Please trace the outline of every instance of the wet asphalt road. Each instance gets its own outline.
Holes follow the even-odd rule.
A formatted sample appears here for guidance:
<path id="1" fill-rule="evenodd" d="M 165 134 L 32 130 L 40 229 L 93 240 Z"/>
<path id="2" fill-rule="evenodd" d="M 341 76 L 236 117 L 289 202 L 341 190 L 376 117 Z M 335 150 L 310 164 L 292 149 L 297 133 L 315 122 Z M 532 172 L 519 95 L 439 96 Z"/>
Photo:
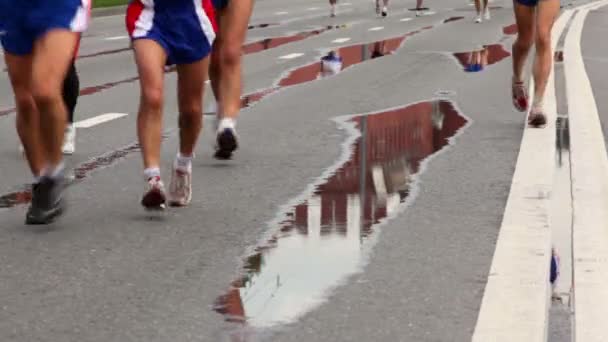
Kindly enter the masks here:
<path id="1" fill-rule="evenodd" d="M 277 87 L 294 70 L 315 62 L 328 50 L 343 48 L 345 61 L 356 63 L 335 76 L 321 79 L 293 76 L 296 86 L 281 89 L 242 111 L 238 126 L 242 146 L 234 161 L 220 162 L 212 159 L 213 121 L 209 118 L 194 161 L 194 198 L 190 208 L 170 210 L 159 216 L 146 214 L 138 205 L 143 185 L 139 153 L 128 146 L 134 142 L 138 92 L 131 52 L 110 52 L 128 47 L 122 16 L 96 17 L 84 39 L 78 67 L 82 86 L 91 93 L 80 98 L 77 121 L 108 113 L 128 113 L 125 117 L 78 131 L 76 153 L 68 163 L 87 176 L 69 188 L 69 213 L 60 221 L 44 229 L 23 226 L 25 204 L 10 206 L 5 194 L 18 193 L 30 178 L 18 150 L 13 114 L 0 116 L 0 192 L 6 208 L 0 208 L 0 341 L 469 341 L 474 329 L 521 140 L 524 117 L 512 109 L 509 90 L 510 60 L 508 53 L 513 37 L 502 30 L 513 22 L 510 1 L 496 0 L 490 22 L 472 24 L 473 10 L 465 0 L 429 1 L 433 13 L 418 17 L 406 9 L 414 4 L 394 1 L 387 19 L 376 18 L 369 0 L 354 0 L 340 6 L 338 18 L 329 19 L 326 1 L 259 0 L 251 24 L 277 24 L 250 30 L 248 43 L 336 26 L 317 35 L 245 56 L 245 94 Z M 583 36 L 583 50 L 594 90 L 600 93 L 607 89 L 604 76 L 608 50 L 600 45 L 608 20 L 606 9 L 591 13 Z M 166 75 L 164 177 L 177 148 L 175 74 Z M 494 63 L 478 74 L 463 72 L 471 52 L 495 43 L 488 54 Z M 402 47 L 382 58 L 370 59 L 370 50 L 391 48 L 392 40 L 379 45 L 358 45 L 406 36 Z M 0 112 L 13 106 L 6 73 L 0 73 Z M 597 96 L 600 113 L 607 113 L 605 97 Z M 395 115 L 385 112 L 406 107 Z"/>

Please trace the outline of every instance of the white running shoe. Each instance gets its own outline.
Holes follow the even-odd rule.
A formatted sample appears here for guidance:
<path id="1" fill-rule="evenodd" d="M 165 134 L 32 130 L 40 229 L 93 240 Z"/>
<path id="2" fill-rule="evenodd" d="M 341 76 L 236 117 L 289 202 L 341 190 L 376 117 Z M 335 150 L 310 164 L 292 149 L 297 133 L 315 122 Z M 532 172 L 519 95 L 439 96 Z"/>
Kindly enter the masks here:
<path id="1" fill-rule="evenodd" d="M 387 17 L 388 13 L 387 7 L 385 5 L 382 9 L 382 17 Z"/>
<path id="2" fill-rule="evenodd" d="M 489 21 L 491 18 L 490 11 L 488 7 L 487 6 L 484 12 L 484 20 Z"/>
<path id="3" fill-rule="evenodd" d="M 164 210 L 166 207 L 166 195 L 164 185 L 160 177 L 156 176 L 152 177 L 147 181 L 145 191 L 141 201 L 142 206 L 147 210 L 154 211 Z"/>
<path id="4" fill-rule="evenodd" d="M 74 154 L 75 150 L 76 128 L 73 124 L 68 124 L 66 127 L 64 137 L 64 142 L 62 148 L 62 152 L 66 155 L 70 155 Z"/>
<path id="5" fill-rule="evenodd" d="M 474 22 L 477 23 L 482 23 L 483 20 L 481 14 L 479 15 L 477 15 Z"/>
<path id="6" fill-rule="evenodd" d="M 192 174 L 192 168 L 190 164 L 187 168 L 178 167 L 176 160 L 174 163 L 171 180 L 169 192 L 169 205 L 176 207 L 183 207 L 189 205 L 191 201 L 192 197 L 192 184 L 191 180 Z"/>
<path id="7" fill-rule="evenodd" d="M 375 4 L 376 14 L 379 15 L 381 14 L 381 9 L 380 0 L 376 0 Z"/>

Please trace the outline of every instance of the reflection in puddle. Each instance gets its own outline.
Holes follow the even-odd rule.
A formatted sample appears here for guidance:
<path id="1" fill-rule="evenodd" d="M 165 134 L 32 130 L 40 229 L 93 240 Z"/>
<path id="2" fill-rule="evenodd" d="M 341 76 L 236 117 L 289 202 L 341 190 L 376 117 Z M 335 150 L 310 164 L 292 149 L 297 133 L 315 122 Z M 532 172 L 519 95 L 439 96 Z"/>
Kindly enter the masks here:
<path id="1" fill-rule="evenodd" d="M 358 272 L 365 256 L 374 243 L 368 238 L 379 230 L 379 224 L 397 215 L 404 207 L 404 203 L 412 190 L 412 179 L 420 170 L 422 161 L 449 144 L 449 139 L 466 124 L 465 118 L 460 115 L 450 101 L 433 101 L 420 103 L 379 113 L 354 117 L 344 123 L 362 133 L 350 148 L 350 157 L 305 200 L 289 209 L 281 223 L 271 229 L 276 232 L 266 245 L 258 247 L 255 254 L 245 260 L 244 275 L 233 283 L 231 289 L 217 300 L 215 310 L 224 315 L 228 321 L 241 322 L 256 329 L 292 322 L 324 301 L 329 291 L 350 276 Z"/>
<path id="2" fill-rule="evenodd" d="M 293 70 L 280 80 L 275 87 L 244 96 L 241 100 L 241 108 L 248 107 L 282 88 L 301 84 L 316 80 L 322 77 L 328 77 L 336 74 L 349 67 L 369 60 L 383 57 L 392 53 L 399 49 L 406 39 L 425 30 L 434 28 L 431 26 L 422 29 L 410 32 L 402 36 L 370 43 L 346 46 L 334 51 L 330 51 L 328 55 L 333 54 L 340 57 L 340 67 L 337 67 L 334 63 L 330 71 L 326 68 L 326 64 L 322 58 L 319 62 L 315 62 L 298 68 Z"/>
<path id="3" fill-rule="evenodd" d="M 499 62 L 511 55 L 501 44 L 495 44 L 491 45 L 487 45 L 480 49 L 475 51 L 460 53 L 455 53 L 454 55 L 463 67 L 465 72 L 480 72 L 484 70 L 486 66 L 494 64 Z"/>
<path id="4" fill-rule="evenodd" d="M 258 24 L 250 25 L 248 26 L 248 30 L 258 29 L 261 28 L 265 28 L 273 26 L 275 26 L 280 25 L 277 23 L 261 23 L 263 24 Z"/>
<path id="5" fill-rule="evenodd" d="M 512 25 L 505 26 L 503 29 L 503 33 L 506 35 L 513 35 L 517 34 L 518 31 L 517 26 L 516 24 L 510 24 Z"/>
<path id="6" fill-rule="evenodd" d="M 275 48 L 279 46 L 298 41 L 303 40 L 307 38 L 321 34 L 329 30 L 338 29 L 346 27 L 346 25 L 339 25 L 335 26 L 328 26 L 322 29 L 321 29 L 285 36 L 265 39 L 251 43 L 245 44 L 243 47 L 243 53 L 248 54 L 270 49 Z"/>

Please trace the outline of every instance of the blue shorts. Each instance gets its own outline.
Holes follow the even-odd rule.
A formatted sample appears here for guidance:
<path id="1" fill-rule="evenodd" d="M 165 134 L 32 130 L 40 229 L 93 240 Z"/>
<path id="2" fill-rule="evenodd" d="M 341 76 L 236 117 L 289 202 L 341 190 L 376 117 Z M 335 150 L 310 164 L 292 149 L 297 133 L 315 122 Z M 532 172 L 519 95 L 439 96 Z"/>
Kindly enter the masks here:
<path id="1" fill-rule="evenodd" d="M 166 51 L 168 58 L 167 65 L 179 64 L 190 64 L 198 61 L 206 57 L 210 54 L 217 30 L 214 4 L 212 0 L 155 0 L 152 5 L 150 1 L 142 0 L 132 0 L 128 6 L 126 20 L 127 30 L 132 40 L 143 39 L 155 40 Z"/>
<path id="2" fill-rule="evenodd" d="M 3 48 L 8 52 L 15 55 L 27 55 L 32 52 L 35 41 L 49 31 L 55 29 L 64 29 L 76 32 L 82 32 L 87 28 L 89 19 L 88 10 L 90 0 L 57 0 L 53 1 L 45 0 L 0 0 L 0 27 L 3 31 L 0 38 Z"/>
<path id="3" fill-rule="evenodd" d="M 229 0 L 213 0 L 214 7 L 219 10 L 226 8 L 226 7 L 228 4 Z"/>
<path id="4" fill-rule="evenodd" d="M 518 3 L 525 6 L 534 7 L 538 5 L 539 0 L 516 0 L 517 2 Z"/>

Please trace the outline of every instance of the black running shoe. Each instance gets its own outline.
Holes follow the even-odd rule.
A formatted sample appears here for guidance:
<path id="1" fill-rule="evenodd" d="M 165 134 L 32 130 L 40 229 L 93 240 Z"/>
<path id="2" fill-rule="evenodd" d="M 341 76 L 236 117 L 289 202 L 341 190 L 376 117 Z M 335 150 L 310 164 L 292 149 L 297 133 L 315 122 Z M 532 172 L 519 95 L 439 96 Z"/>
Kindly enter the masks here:
<path id="1" fill-rule="evenodd" d="M 55 178 L 42 177 L 38 183 L 33 185 L 32 190 L 32 201 L 26 215 L 26 224 L 31 225 L 43 225 L 52 223 L 57 218 L 62 215 L 65 209 L 65 205 L 62 194 L 65 187 L 65 181 L 63 176 Z"/>
<path id="2" fill-rule="evenodd" d="M 216 159 L 225 160 L 231 159 L 233 153 L 238 147 L 238 139 L 235 130 L 232 128 L 226 128 L 217 132 L 217 143 L 215 157 Z"/>

